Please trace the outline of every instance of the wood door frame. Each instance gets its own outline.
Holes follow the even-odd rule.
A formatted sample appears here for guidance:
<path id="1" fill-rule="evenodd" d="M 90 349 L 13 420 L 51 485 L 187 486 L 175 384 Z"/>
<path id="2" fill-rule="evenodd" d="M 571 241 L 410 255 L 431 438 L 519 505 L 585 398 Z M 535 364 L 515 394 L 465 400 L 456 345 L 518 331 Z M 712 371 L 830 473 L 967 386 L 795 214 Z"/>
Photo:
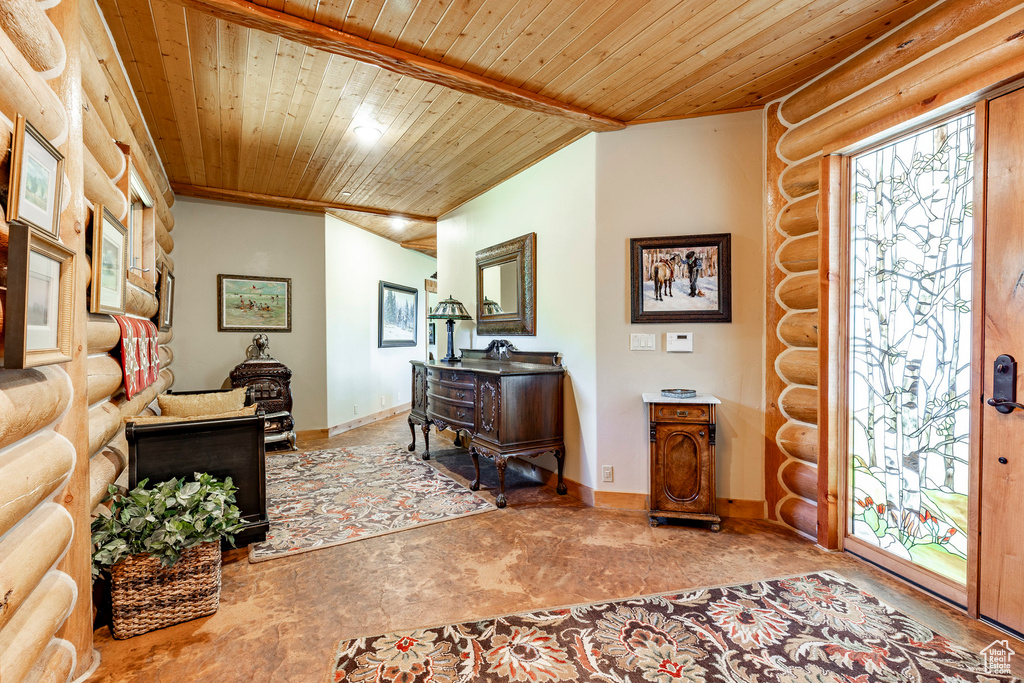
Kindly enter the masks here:
<path id="1" fill-rule="evenodd" d="M 994 94 L 969 105 L 935 112 L 926 120 L 918 120 L 893 128 L 887 136 L 873 135 L 822 156 L 819 215 L 819 329 L 818 544 L 827 549 L 846 551 L 890 571 L 907 581 L 963 608 L 972 616 L 977 617 L 979 561 L 977 543 L 980 532 L 980 446 L 982 411 L 984 332 L 984 171 L 985 155 L 977 153 L 987 147 L 987 102 Z M 972 275 L 972 365 L 970 395 L 969 500 L 967 578 L 963 586 L 927 569 L 901 559 L 847 535 L 847 521 L 852 513 L 852 501 L 847 493 L 848 449 L 849 306 L 850 242 L 849 213 L 850 164 L 853 158 L 972 111 L 975 115 L 975 143 Z"/>

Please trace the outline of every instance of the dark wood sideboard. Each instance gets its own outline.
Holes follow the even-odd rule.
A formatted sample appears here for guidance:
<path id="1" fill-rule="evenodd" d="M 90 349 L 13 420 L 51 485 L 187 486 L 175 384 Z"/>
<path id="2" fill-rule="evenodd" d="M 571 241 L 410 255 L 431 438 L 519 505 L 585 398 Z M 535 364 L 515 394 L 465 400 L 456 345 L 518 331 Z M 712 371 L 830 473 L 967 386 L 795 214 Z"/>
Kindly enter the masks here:
<path id="1" fill-rule="evenodd" d="M 473 491 L 480 487 L 479 454 L 495 461 L 499 476 L 498 508 L 506 506 L 504 487 L 506 463 L 509 457 L 534 457 L 553 451 L 558 463 L 558 493 L 564 495 L 567 491 L 563 478 L 565 451 L 563 429 L 563 372 L 558 353 L 519 351 L 506 340 L 495 340 L 485 350 L 463 349 L 461 360 L 456 363 L 412 361 L 412 411 L 409 418 L 412 441 L 408 450 L 415 450 L 416 424 L 421 425 L 424 437 L 424 460 L 429 459 L 429 427 L 434 424 L 438 429 L 449 428 L 469 436 L 469 450 L 474 462 L 475 478 L 471 485 Z"/>
<path id="2" fill-rule="evenodd" d="M 716 510 L 715 456 L 716 432 L 716 406 L 720 401 L 711 395 L 700 395 L 686 399 L 667 398 L 657 394 L 642 394 L 649 411 L 650 439 L 650 479 L 649 516 L 651 526 L 658 526 L 660 517 L 709 522 L 712 531 L 719 531 L 721 520 Z"/>

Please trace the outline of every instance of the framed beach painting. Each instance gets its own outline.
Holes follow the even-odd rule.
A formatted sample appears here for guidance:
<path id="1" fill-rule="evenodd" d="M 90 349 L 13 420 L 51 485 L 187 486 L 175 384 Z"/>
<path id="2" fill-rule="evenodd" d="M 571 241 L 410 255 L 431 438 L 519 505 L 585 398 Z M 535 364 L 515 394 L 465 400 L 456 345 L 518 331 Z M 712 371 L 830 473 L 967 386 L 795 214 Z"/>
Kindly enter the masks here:
<path id="1" fill-rule="evenodd" d="M 263 332 L 291 332 L 291 278 L 279 278 L 218 274 L 218 331 Z"/>
<path id="2" fill-rule="evenodd" d="M 158 301 L 157 326 L 160 331 L 167 331 L 172 327 L 173 317 L 174 276 L 172 272 L 165 263 L 161 265 L 160 272 L 158 290 Z"/>
<path id="3" fill-rule="evenodd" d="M 731 235 L 727 233 L 647 238 L 634 238 L 630 240 L 631 284 L 631 323 L 646 323 L 731 322 Z"/>
<path id="4" fill-rule="evenodd" d="M 54 240 L 41 236 L 26 224 L 10 223 L 6 307 L 4 323 L 4 368 L 17 369 L 70 361 L 72 357 L 73 329 L 72 312 L 74 285 L 74 252 Z"/>
<path id="5" fill-rule="evenodd" d="M 90 312 L 104 314 L 125 314 L 126 287 L 128 264 L 128 229 L 104 206 L 98 204 L 94 206 L 92 226 L 92 268 L 90 290 Z"/>
<path id="6" fill-rule="evenodd" d="M 6 217 L 9 223 L 15 222 L 27 225 L 43 234 L 59 240 L 60 197 L 63 186 L 63 155 L 34 127 L 20 113 L 16 118 L 12 141 L 10 163 L 10 179 Z"/>
<path id="7" fill-rule="evenodd" d="M 388 282 L 379 281 L 378 348 L 403 347 L 413 347 L 417 345 L 418 289 Z"/>

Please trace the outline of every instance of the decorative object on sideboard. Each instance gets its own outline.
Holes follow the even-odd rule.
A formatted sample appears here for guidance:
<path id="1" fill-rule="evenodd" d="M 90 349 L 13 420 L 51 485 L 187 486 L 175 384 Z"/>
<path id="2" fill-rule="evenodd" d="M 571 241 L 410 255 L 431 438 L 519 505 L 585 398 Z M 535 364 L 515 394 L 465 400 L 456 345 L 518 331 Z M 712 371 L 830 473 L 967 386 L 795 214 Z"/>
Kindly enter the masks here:
<path id="1" fill-rule="evenodd" d="M 269 340 L 266 334 L 256 334 L 246 352 L 246 360 L 235 367 L 230 373 L 232 387 L 250 387 L 254 393 L 254 398 L 265 413 L 265 443 L 268 450 L 287 447 L 293 450 L 297 450 L 292 411 L 293 403 L 290 387 L 291 370 L 269 354 Z"/>
<path id="2" fill-rule="evenodd" d="M 413 347 L 417 345 L 418 335 L 418 289 L 383 281 L 379 281 L 378 318 L 378 348 Z"/>
<path id="3" fill-rule="evenodd" d="M 696 390 L 690 389 L 661 389 L 661 395 L 665 397 L 672 398 L 682 399 L 695 397 L 697 393 Z"/>
<path id="4" fill-rule="evenodd" d="M 72 310 L 75 281 L 75 252 L 34 230 L 26 224 L 9 223 L 7 292 L 4 325 L 4 368 L 17 369 L 71 361 L 73 338 Z"/>
<path id="5" fill-rule="evenodd" d="M 290 278 L 261 277 L 218 274 L 218 331 L 279 332 L 291 332 L 291 320 L 292 298 Z"/>
<path id="6" fill-rule="evenodd" d="M 128 263 L 128 230 L 114 215 L 108 208 L 97 203 L 93 208 L 91 251 L 91 270 L 89 312 L 101 314 L 124 314 L 125 310 Z"/>
<path id="7" fill-rule="evenodd" d="M 462 303 L 456 300 L 450 295 L 448 298 L 438 303 L 434 310 L 428 315 L 428 319 L 435 320 L 445 320 L 447 327 L 447 353 L 441 362 L 452 363 L 458 362 L 459 358 L 454 355 L 454 326 L 456 320 L 473 320 Z"/>
<path id="8" fill-rule="evenodd" d="M 480 484 L 479 455 L 494 459 L 499 477 L 497 505 L 505 508 L 504 479 L 507 459 L 511 457 L 535 457 L 552 451 L 558 462 L 558 493 L 564 495 L 567 491 L 563 478 L 565 452 L 562 411 L 564 370 L 558 353 L 519 351 L 506 340 L 493 340 L 485 350 L 462 349 L 462 359 L 457 363 L 412 361 L 413 400 L 409 423 L 412 439 L 409 450 L 415 450 L 415 424 L 421 424 L 424 437 L 424 460 L 429 459 L 429 427 L 434 424 L 440 431 L 447 428 L 466 435 L 477 475 L 470 488 L 478 491 Z"/>
<path id="9" fill-rule="evenodd" d="M 476 252 L 477 278 L 477 332 L 482 335 L 514 335 L 531 336 L 536 334 L 536 233 L 530 233 Z"/>
<path id="10" fill-rule="evenodd" d="M 23 115 L 16 114 L 10 154 L 10 173 L 7 202 L 6 220 L 10 223 L 21 223 L 52 239 L 60 239 L 59 223 L 61 207 L 60 201 L 63 188 L 63 176 L 64 157 Z"/>
<path id="11" fill-rule="evenodd" d="M 631 285 L 631 323 L 731 322 L 731 235 L 727 233 L 647 238 L 630 239 Z"/>
<path id="12" fill-rule="evenodd" d="M 162 332 L 171 329 L 173 322 L 173 307 L 175 279 L 173 273 L 165 263 L 160 266 L 158 293 L 158 300 L 159 304 L 157 316 L 157 326 Z"/>
<path id="13" fill-rule="evenodd" d="M 650 525 L 657 527 L 661 517 L 709 522 L 712 531 L 719 531 L 721 519 L 716 510 L 715 456 L 716 434 L 716 407 L 721 400 L 709 395 L 701 395 L 680 399 L 666 397 L 661 394 L 645 393 L 642 400 L 648 405 L 650 436 L 650 487 L 648 499 Z"/>

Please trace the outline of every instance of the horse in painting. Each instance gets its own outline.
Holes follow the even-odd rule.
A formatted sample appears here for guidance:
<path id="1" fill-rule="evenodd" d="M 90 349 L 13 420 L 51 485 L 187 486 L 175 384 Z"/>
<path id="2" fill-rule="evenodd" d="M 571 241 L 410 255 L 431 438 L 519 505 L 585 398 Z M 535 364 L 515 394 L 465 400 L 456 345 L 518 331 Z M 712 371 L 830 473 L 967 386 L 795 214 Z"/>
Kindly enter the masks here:
<path id="1" fill-rule="evenodd" d="M 655 263 L 651 268 L 651 278 L 654 283 L 655 300 L 662 301 L 664 293 L 672 298 L 672 283 L 676 276 L 677 268 L 681 269 L 684 264 L 682 257 L 678 253 L 674 253 L 667 259 L 662 259 Z"/>

